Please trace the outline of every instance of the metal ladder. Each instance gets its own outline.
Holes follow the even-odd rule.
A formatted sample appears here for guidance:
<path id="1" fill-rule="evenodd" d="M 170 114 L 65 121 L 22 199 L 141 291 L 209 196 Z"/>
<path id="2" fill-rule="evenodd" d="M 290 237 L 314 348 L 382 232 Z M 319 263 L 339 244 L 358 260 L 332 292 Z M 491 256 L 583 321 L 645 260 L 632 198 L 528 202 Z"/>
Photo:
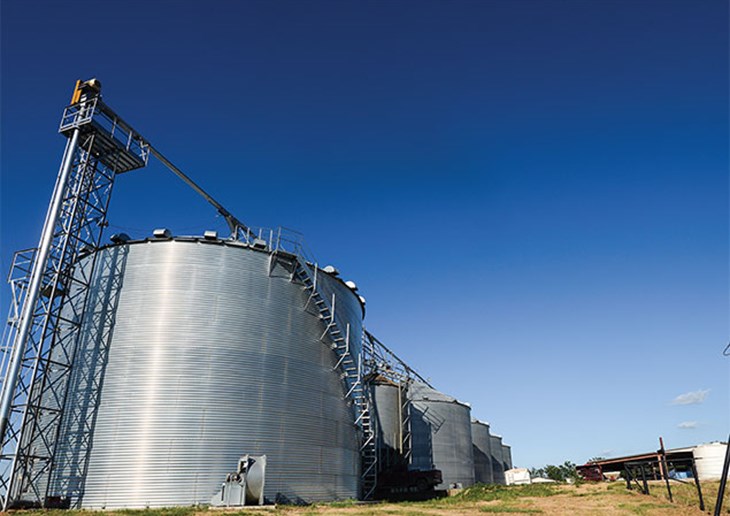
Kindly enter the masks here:
<path id="1" fill-rule="evenodd" d="M 400 413 L 401 417 L 400 422 L 401 433 L 400 438 L 400 453 L 403 463 L 410 464 L 412 456 L 412 430 L 411 421 L 412 417 L 411 410 L 411 403 L 407 393 L 413 379 L 406 378 L 398 384 L 399 393 Z"/>
<path id="2" fill-rule="evenodd" d="M 15 252 L 7 279 L 11 292 L 10 306 L 8 311 L 7 322 L 4 328 L 0 349 L 0 385 L 0 393 L 3 389 L 6 382 L 5 375 L 12 350 L 20 319 L 20 314 L 28 287 L 37 249 L 33 248 Z"/>
<path id="3" fill-rule="evenodd" d="M 375 490 L 377 478 L 377 449 L 375 432 L 372 417 L 370 390 L 363 380 L 363 373 L 361 355 L 351 348 L 352 337 L 349 323 L 343 324 L 336 315 L 336 297 L 333 292 L 330 301 L 322 295 L 318 283 L 319 269 L 316 265 L 310 266 L 302 256 L 296 255 L 294 276 L 303 282 L 305 290 L 310 292 L 305 306 L 306 310 L 311 304 L 316 308 L 325 327 L 320 339 L 324 340 L 327 335 L 338 358 L 335 368 L 342 371 L 341 375 L 347 390 L 346 396 L 354 410 L 355 423 L 361 432 L 360 446 L 361 464 L 361 499 L 369 499 Z"/>

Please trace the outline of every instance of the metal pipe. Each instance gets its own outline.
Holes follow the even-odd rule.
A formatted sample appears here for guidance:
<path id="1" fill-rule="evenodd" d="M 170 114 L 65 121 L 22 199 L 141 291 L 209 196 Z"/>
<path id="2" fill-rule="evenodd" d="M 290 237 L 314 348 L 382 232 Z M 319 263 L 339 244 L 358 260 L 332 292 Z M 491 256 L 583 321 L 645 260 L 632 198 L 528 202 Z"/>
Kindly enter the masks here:
<path id="1" fill-rule="evenodd" d="M 62 203 L 79 137 L 79 129 L 75 129 L 66 147 L 64 156 L 45 221 L 35 261 L 33 265 L 29 286 L 21 314 L 18 331 L 15 337 L 11 358 L 7 370 L 0 402 L 0 438 L 4 438 L 10 414 L 14 393 L 21 367 L 33 318 L 33 314 L 41 288 L 41 283 L 52 244 L 55 226 L 58 220 Z"/>
<path id="2" fill-rule="evenodd" d="M 416 377 L 419 381 L 423 383 L 429 387 L 433 388 L 433 386 L 419 374 L 411 368 L 401 359 L 392 351 L 388 348 L 378 339 L 371 333 L 366 330 L 364 330 L 365 335 L 374 347 L 377 344 L 384 351 L 394 359 L 410 374 Z"/>
<path id="3" fill-rule="evenodd" d="M 248 233 L 249 228 L 227 210 L 177 167 L 153 147 L 149 145 L 150 153 L 154 156 L 176 175 L 208 202 L 215 207 L 219 214 L 225 218 L 231 232 L 233 238 L 237 240 L 237 234 L 239 229 Z"/>

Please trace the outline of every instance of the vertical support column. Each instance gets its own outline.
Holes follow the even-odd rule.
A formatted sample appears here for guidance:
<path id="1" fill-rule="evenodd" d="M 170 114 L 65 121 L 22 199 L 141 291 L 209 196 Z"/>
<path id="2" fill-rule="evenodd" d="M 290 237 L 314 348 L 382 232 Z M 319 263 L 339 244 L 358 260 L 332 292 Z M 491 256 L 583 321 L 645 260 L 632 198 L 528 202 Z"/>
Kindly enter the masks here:
<path id="1" fill-rule="evenodd" d="M 78 145 L 79 132 L 77 128 L 67 144 L 52 198 L 51 204 L 47 213 L 41 238 L 39 244 L 37 255 L 32 269 L 29 288 L 22 308 L 18 331 L 16 335 L 10 359 L 3 384 L 2 398 L 0 400 L 0 437 L 4 436 L 7 429 L 9 416 L 24 352 L 27 346 L 28 338 L 33 319 L 33 315 L 42 285 L 41 284 L 52 244 L 54 230 L 60 214 L 65 189 L 67 185 L 75 151 Z"/>

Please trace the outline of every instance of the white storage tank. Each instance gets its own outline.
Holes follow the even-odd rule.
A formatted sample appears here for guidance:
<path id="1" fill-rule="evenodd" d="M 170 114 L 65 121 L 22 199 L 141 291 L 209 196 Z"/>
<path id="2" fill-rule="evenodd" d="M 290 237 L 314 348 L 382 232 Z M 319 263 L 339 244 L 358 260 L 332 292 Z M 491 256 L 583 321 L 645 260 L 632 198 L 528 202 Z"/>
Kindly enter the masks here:
<path id="1" fill-rule="evenodd" d="M 710 480 L 721 480 L 725 454 L 727 447 L 727 443 L 715 442 L 706 444 L 700 445 L 693 449 L 693 455 L 695 459 L 697 472 L 699 479 L 703 481 Z"/>
<path id="2" fill-rule="evenodd" d="M 511 468 L 505 471 L 505 481 L 506 485 L 522 485 L 531 483 L 531 478 L 529 472 L 526 468 Z"/>

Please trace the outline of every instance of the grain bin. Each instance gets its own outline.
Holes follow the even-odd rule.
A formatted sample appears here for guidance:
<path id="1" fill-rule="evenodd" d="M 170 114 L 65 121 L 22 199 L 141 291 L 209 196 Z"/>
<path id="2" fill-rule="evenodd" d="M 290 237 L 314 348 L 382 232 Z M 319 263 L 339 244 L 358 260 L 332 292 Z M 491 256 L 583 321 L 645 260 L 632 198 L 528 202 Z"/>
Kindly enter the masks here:
<path id="1" fill-rule="evenodd" d="M 512 459 L 511 448 L 509 445 L 503 444 L 502 447 L 502 458 L 503 466 L 505 471 L 512 469 L 513 465 L 512 464 Z"/>
<path id="2" fill-rule="evenodd" d="M 505 484 L 503 452 L 502 441 L 502 436 L 492 434 L 490 437 L 490 445 L 492 469 L 493 483 L 503 485 Z"/>
<path id="3" fill-rule="evenodd" d="M 79 497 L 83 508 L 156 507 L 207 503 L 243 454 L 268 455 L 265 496 L 270 501 L 306 502 L 358 497 L 360 462 L 357 431 L 332 346 L 321 340 L 323 324 L 314 308 L 304 309 L 308 296 L 293 275 L 293 258 L 285 253 L 273 256 L 264 245 L 251 246 L 229 241 L 168 237 L 106 247 L 86 257 L 79 266 L 79 271 L 97 259 L 83 336 L 79 344 L 69 395 L 71 409 L 61 433 L 57 467 L 51 481 L 51 495 Z M 322 288 L 336 293 L 339 314 L 347 319 L 353 335 L 360 336 L 363 311 L 357 295 L 334 275 L 319 273 Z"/>
<path id="4" fill-rule="evenodd" d="M 406 389 L 401 385 L 383 377 L 379 376 L 371 380 L 374 403 L 374 418 L 377 425 L 378 447 L 378 469 L 383 471 L 395 466 L 403 464 L 403 442 L 404 438 L 403 415 L 404 410 L 408 410 L 407 404 Z"/>
<path id="5" fill-rule="evenodd" d="M 471 425 L 474 462 L 475 482 L 489 484 L 493 483 L 493 479 L 491 459 L 490 443 L 489 424 L 478 420 L 472 420 Z"/>
<path id="6" fill-rule="evenodd" d="M 472 445 L 470 407 L 449 396 L 435 390 L 420 382 L 414 382 L 407 393 L 411 403 L 412 447 L 412 469 L 428 470 L 434 468 L 442 470 L 443 482 L 436 489 L 443 489 L 457 483 L 466 488 L 474 483 L 474 463 Z"/>

